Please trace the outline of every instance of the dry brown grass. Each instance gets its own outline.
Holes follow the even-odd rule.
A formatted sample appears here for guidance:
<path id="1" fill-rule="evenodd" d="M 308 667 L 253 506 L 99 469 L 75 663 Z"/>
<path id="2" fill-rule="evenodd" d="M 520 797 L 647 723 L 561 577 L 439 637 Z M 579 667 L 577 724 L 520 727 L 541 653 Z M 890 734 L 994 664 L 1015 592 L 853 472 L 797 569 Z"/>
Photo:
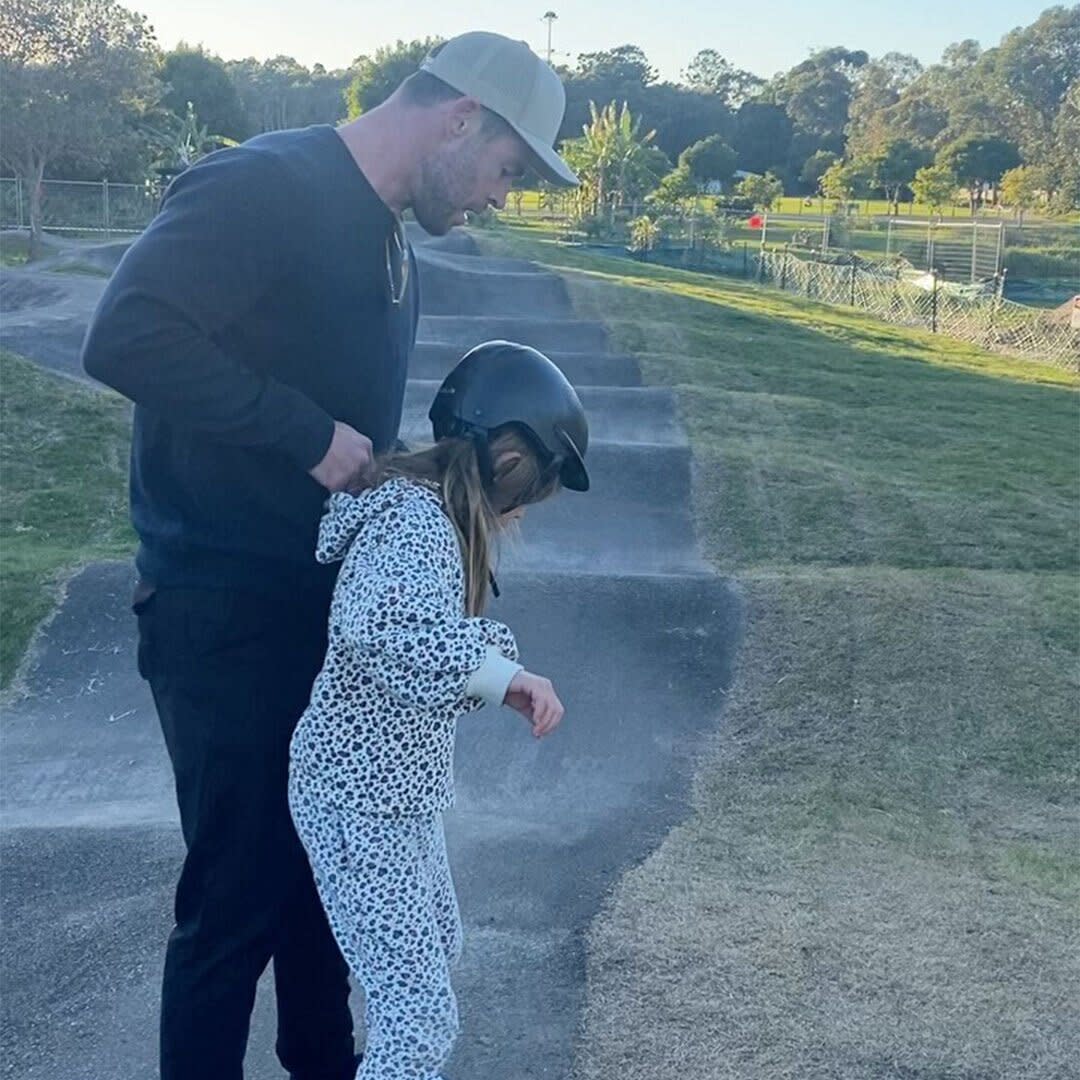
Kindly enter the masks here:
<path id="1" fill-rule="evenodd" d="M 621 883 L 589 937 L 588 1000 L 578 1077 L 587 1080 L 843 1078 L 847 1080 L 1066 1080 L 1080 1058 L 1080 971 L 1077 964 L 1077 812 L 1067 800 L 1076 762 L 1069 719 L 1076 700 L 1075 666 L 1045 621 L 1031 576 L 966 571 L 945 582 L 938 574 L 891 573 L 746 576 L 748 632 L 733 700 L 696 784 L 693 815 Z M 1060 718 L 1049 730 L 1029 724 L 1035 711 Z"/>

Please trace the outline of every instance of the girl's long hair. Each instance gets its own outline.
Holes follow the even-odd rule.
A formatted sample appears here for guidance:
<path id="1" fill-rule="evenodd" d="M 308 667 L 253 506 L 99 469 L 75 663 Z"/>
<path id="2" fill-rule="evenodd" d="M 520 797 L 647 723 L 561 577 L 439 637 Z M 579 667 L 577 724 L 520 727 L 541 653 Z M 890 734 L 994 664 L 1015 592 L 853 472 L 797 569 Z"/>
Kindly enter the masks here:
<path id="1" fill-rule="evenodd" d="M 555 493 L 560 485 L 556 471 L 545 467 L 526 434 L 510 426 L 491 438 L 489 448 L 494 477 L 489 490 L 482 481 L 477 445 L 469 438 L 447 438 L 424 450 L 388 454 L 377 460 L 374 481 L 375 486 L 398 476 L 439 486 L 445 510 L 455 528 L 464 564 L 467 614 L 481 615 L 486 605 L 497 537 L 503 526 L 502 515 L 517 507 L 537 503 Z"/>

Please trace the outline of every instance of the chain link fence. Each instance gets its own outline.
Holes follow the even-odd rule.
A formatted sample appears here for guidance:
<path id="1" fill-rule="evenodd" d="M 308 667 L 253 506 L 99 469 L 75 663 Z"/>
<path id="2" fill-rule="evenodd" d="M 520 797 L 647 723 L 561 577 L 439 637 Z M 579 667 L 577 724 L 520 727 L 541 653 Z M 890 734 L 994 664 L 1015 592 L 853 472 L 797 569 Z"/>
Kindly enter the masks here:
<path id="1" fill-rule="evenodd" d="M 160 196 L 153 184 L 114 183 L 107 181 L 44 180 L 41 186 L 42 225 L 46 231 L 77 235 L 100 236 L 104 239 L 142 232 L 153 218 Z M 30 227 L 29 195 L 25 185 L 17 178 L 0 178 L 0 229 L 26 229 Z"/>
<path id="2" fill-rule="evenodd" d="M 933 273 L 887 269 L 856 259 L 841 265 L 805 260 L 783 251 L 762 251 L 756 255 L 756 280 L 828 304 L 853 306 L 887 322 L 930 330 L 1000 353 L 1049 362 L 1062 369 L 1080 373 L 1080 310 L 1070 304 L 1056 310 L 1032 308 L 1003 299 L 998 293 L 948 286 Z"/>

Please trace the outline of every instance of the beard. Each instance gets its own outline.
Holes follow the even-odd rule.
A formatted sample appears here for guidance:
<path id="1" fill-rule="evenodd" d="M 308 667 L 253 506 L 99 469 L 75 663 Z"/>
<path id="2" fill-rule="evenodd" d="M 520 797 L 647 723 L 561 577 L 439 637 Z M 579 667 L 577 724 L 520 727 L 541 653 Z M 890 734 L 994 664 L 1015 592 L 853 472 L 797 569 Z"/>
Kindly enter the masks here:
<path id="1" fill-rule="evenodd" d="M 449 232 L 455 223 L 454 219 L 465 210 L 470 193 L 474 190 L 476 182 L 475 156 L 477 149 L 471 141 L 451 151 L 446 151 L 421 163 L 418 187 L 413 197 L 411 209 L 418 223 L 429 235 L 442 236 Z"/>

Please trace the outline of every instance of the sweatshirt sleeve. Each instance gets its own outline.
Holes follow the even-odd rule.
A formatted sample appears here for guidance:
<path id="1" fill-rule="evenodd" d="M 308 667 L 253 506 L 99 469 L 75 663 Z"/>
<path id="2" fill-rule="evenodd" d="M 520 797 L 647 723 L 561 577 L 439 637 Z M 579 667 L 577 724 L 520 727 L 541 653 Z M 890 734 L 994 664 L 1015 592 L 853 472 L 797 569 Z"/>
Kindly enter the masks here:
<path id="1" fill-rule="evenodd" d="M 516 671 L 517 645 L 509 628 L 493 620 L 464 616 L 440 554 L 446 555 L 451 544 L 456 559 L 456 543 L 445 520 L 434 531 L 428 515 L 443 515 L 436 507 L 430 511 L 396 516 L 392 527 L 366 529 L 356 541 L 348 561 L 358 560 L 332 621 L 380 689 L 409 706 L 422 708 L 467 707 L 497 693 L 500 679 L 509 684 L 508 667 L 491 668 L 493 652 Z M 486 669 L 486 675 L 478 685 L 474 677 Z"/>
<path id="2" fill-rule="evenodd" d="M 301 256 L 293 189 L 279 163 L 266 153 L 242 146 L 210 155 L 176 178 L 154 222 L 128 251 L 115 272 L 96 311 L 83 346 L 82 362 L 87 373 L 143 406 L 167 415 L 171 421 L 228 444 L 281 450 L 303 469 L 310 469 L 323 458 L 333 435 L 333 418 L 302 393 L 237 361 L 216 343 L 217 334 L 251 309 L 284 274 L 294 271 Z"/>

